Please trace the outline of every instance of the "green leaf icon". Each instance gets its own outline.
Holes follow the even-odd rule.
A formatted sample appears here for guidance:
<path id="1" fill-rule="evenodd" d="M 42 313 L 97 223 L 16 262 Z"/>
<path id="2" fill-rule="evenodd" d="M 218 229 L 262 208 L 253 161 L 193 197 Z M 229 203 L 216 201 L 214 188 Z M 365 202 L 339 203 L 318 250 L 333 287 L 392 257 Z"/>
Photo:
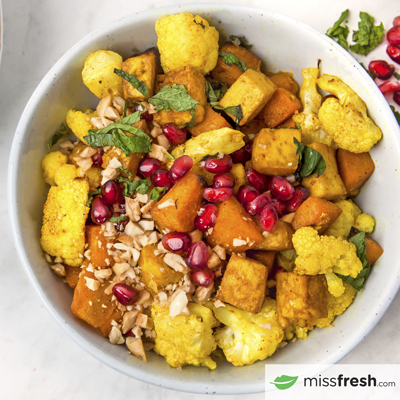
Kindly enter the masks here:
<path id="1" fill-rule="evenodd" d="M 275 385 L 276 387 L 277 388 L 281 390 L 285 390 L 293 386 L 296 382 L 298 378 L 298 376 L 293 377 L 291 376 L 283 375 L 281 376 L 276 378 L 274 382 L 270 382 L 270 383 Z"/>

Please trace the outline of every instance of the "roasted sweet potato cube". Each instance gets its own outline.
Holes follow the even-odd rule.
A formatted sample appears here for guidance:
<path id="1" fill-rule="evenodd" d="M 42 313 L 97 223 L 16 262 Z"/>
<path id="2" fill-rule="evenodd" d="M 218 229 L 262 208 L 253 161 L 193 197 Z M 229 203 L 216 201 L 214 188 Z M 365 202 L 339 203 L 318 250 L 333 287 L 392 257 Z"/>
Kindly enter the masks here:
<path id="1" fill-rule="evenodd" d="M 217 245 L 219 245 L 225 248 L 230 252 L 239 253 L 253 248 L 264 240 L 257 225 L 251 216 L 246 211 L 233 195 L 230 199 L 224 202 L 217 204 L 218 210 L 218 216 L 217 221 L 211 233 L 207 237 L 207 242 L 212 248 Z"/>
<path id="2" fill-rule="evenodd" d="M 308 275 L 299 276 L 290 272 L 281 272 L 276 275 L 276 299 L 278 318 L 279 324 L 284 327 L 295 325 L 312 329 L 313 325 L 313 320 L 319 318 L 326 318 L 328 315 L 328 291 L 325 275 L 308 276 Z"/>
<path id="3" fill-rule="evenodd" d="M 285 89 L 278 87 L 272 97 L 268 102 L 264 108 L 263 114 L 265 123 L 268 128 L 273 128 L 279 125 L 289 118 L 293 116 L 294 113 L 302 108 L 302 105 L 299 99 L 291 92 Z"/>
<path id="4" fill-rule="evenodd" d="M 90 260 L 91 264 L 95 267 L 108 268 L 114 264 L 113 257 L 108 254 L 107 244 L 112 242 L 105 237 L 101 229 L 101 225 L 86 225 L 86 242 L 88 245 L 88 249 L 90 253 Z"/>
<path id="5" fill-rule="evenodd" d="M 173 231 L 186 232 L 191 232 L 194 228 L 194 220 L 202 204 L 204 188 L 203 183 L 203 179 L 198 175 L 189 172 L 185 177 L 178 181 L 162 199 L 157 202 L 151 209 L 150 213 L 157 224 L 162 227 L 167 228 Z M 159 208 L 165 201 L 173 198 L 175 202 L 175 206 L 171 206 L 163 208 Z"/>
<path id="6" fill-rule="evenodd" d="M 108 337 L 109 334 L 112 328 L 112 322 L 114 321 L 118 323 L 121 323 L 122 317 L 123 316 L 121 311 L 120 310 L 116 308 L 107 320 L 101 325 L 98 328 L 103 337 Z"/>
<path id="7" fill-rule="evenodd" d="M 268 272 L 268 268 L 260 262 L 246 258 L 240 257 L 233 253 L 229 261 L 219 289 L 216 296 L 218 300 L 228 303 L 238 308 L 252 313 L 256 313 L 260 312 L 265 298 L 265 294 Z"/>
<path id="8" fill-rule="evenodd" d="M 211 72 L 212 77 L 216 80 L 220 82 L 226 82 L 230 86 L 244 73 L 234 64 L 229 66 L 223 61 L 223 57 L 218 57 L 216 66 Z M 243 61 L 248 69 L 250 68 L 256 71 L 260 71 L 261 61 L 254 55 L 249 51 L 243 47 L 235 45 L 234 43 L 228 42 L 221 47 L 220 52 L 231 53 L 238 57 L 239 61 Z"/>
<path id="9" fill-rule="evenodd" d="M 252 164 L 254 169 L 261 173 L 268 175 L 281 175 L 286 176 L 294 174 L 298 165 L 298 156 L 296 153 L 296 146 L 293 138 L 295 138 L 299 141 L 301 141 L 301 134 L 299 130 L 295 129 L 263 129 L 258 134 L 254 140 L 252 154 Z"/>
<path id="10" fill-rule="evenodd" d="M 292 227 L 296 230 L 305 227 L 310 226 L 317 230 L 319 234 L 323 234 L 337 219 L 341 215 L 342 211 L 337 205 L 329 201 L 312 197 L 308 197 L 296 211 L 292 223 Z"/>
<path id="11" fill-rule="evenodd" d="M 153 51 L 149 51 L 133 57 L 129 58 L 122 63 L 122 70 L 128 74 L 133 74 L 139 81 L 144 83 L 148 90 L 147 96 L 145 96 L 131 85 L 129 82 L 124 79 L 123 84 L 124 97 L 126 100 L 143 101 L 148 99 L 154 95 L 155 82 L 156 72 L 157 72 L 156 57 Z"/>
<path id="12" fill-rule="evenodd" d="M 347 191 L 349 193 L 354 191 L 360 189 L 373 173 L 375 168 L 374 162 L 368 152 L 358 154 L 342 149 L 338 149 L 336 156 L 338 170 Z"/>
<path id="13" fill-rule="evenodd" d="M 268 271 L 268 275 L 271 273 L 273 266 L 276 254 L 276 251 L 271 251 L 253 250 L 250 250 L 246 251 L 246 256 L 251 259 L 253 259 L 259 262 L 260 262 L 267 267 Z"/>
<path id="14" fill-rule="evenodd" d="M 173 70 L 164 75 L 158 75 L 156 79 L 156 91 L 158 92 L 162 87 L 167 85 L 172 87 L 173 84 L 184 85 L 190 96 L 199 103 L 195 110 L 195 125 L 199 124 L 204 120 L 206 111 L 205 112 L 207 101 L 205 91 L 206 80 L 202 74 L 192 67 L 187 66 Z M 165 110 L 161 110 L 154 114 L 154 121 L 161 126 L 167 123 L 171 123 L 177 126 L 183 125 L 190 122 L 192 118 L 190 111 L 179 112 L 174 110 L 167 111 Z"/>
<path id="15" fill-rule="evenodd" d="M 66 264 L 65 263 L 66 278 L 67 284 L 73 289 L 75 289 L 77 285 L 79 280 L 79 276 L 82 270 L 80 267 L 72 267 Z"/>
<path id="16" fill-rule="evenodd" d="M 366 235 L 365 239 L 366 241 L 366 246 L 367 260 L 371 265 L 372 266 L 383 253 L 383 250 L 379 243 L 374 240 L 368 236 Z"/>
<path id="17" fill-rule="evenodd" d="M 227 127 L 228 128 L 232 128 L 228 121 L 218 113 L 214 111 L 210 105 L 206 106 L 205 116 L 204 120 L 199 124 L 193 127 L 188 128 L 189 132 L 194 136 L 198 136 L 202 133 L 211 131 L 216 130 Z"/>
<path id="18" fill-rule="evenodd" d="M 164 254 L 157 255 L 153 252 L 158 248 L 154 245 L 147 245 L 142 249 L 139 260 L 139 265 L 141 269 L 141 280 L 145 285 L 148 291 L 153 295 L 155 295 L 169 284 L 173 284 L 178 282 L 183 278 L 183 274 L 172 269 L 163 260 Z"/>
<path id="19" fill-rule="evenodd" d="M 263 237 L 263 241 L 254 248 L 260 250 L 280 251 L 293 249 L 292 237 L 294 232 L 293 227 L 289 223 L 279 220 L 277 225 L 274 231 Z"/>
<path id="20" fill-rule="evenodd" d="M 276 87 L 269 78 L 262 73 L 251 69 L 249 69 L 239 77 L 236 81 L 228 90 L 220 101 L 220 107 L 225 108 L 232 106 L 241 106 L 243 116 L 239 123 L 240 127 L 251 121 L 263 108 L 272 97 L 276 89 Z M 229 116 L 235 121 L 236 117 L 228 113 Z"/>
<path id="21" fill-rule="evenodd" d="M 263 129 L 267 127 L 263 119 L 261 120 L 257 119 L 253 119 L 253 120 L 246 124 L 242 126 L 241 126 L 239 130 L 245 135 L 244 140 L 246 143 L 250 141 L 254 140 L 255 136 Z"/>
<path id="22" fill-rule="evenodd" d="M 277 128 L 281 129 L 282 128 L 297 128 L 297 126 L 295 122 L 293 121 L 292 117 L 290 117 L 279 125 L 278 126 Z"/>
<path id="23" fill-rule="evenodd" d="M 282 72 L 282 71 L 275 74 L 269 75 L 271 74 L 267 74 L 271 80 L 278 88 L 282 88 L 289 91 L 294 94 L 298 93 L 299 88 L 298 84 L 296 82 L 293 78 L 293 73 L 289 72 Z"/>
<path id="24" fill-rule="evenodd" d="M 313 143 L 307 146 L 320 153 L 324 159 L 326 164 L 326 169 L 319 178 L 317 174 L 313 174 L 308 177 L 302 179 L 302 184 L 308 191 L 310 196 L 330 200 L 334 200 L 346 194 L 346 189 L 342 180 L 339 174 L 335 155 L 335 149 L 327 145 L 320 143 Z"/>

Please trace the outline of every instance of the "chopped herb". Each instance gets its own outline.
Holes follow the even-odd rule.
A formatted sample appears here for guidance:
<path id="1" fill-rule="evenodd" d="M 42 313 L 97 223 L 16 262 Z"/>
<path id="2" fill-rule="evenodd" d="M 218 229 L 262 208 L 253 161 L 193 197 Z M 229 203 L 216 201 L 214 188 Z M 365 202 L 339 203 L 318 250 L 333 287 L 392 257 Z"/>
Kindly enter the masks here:
<path id="1" fill-rule="evenodd" d="M 88 200 L 86 204 L 86 207 L 90 208 L 93 201 L 94 196 L 101 193 L 101 189 L 100 188 L 96 190 L 89 193 L 88 196 Z"/>
<path id="2" fill-rule="evenodd" d="M 148 89 L 143 81 L 140 81 L 132 74 L 125 73 L 124 71 L 118 69 L 114 69 L 114 73 L 121 77 L 129 83 L 138 91 L 145 97 L 147 96 L 149 92 Z"/>
<path id="3" fill-rule="evenodd" d="M 140 193 L 141 194 L 147 194 L 151 184 L 152 183 L 148 180 L 139 180 L 134 182 L 129 178 L 119 176 L 115 179 L 119 183 L 125 183 L 125 186 L 123 190 L 123 195 L 126 197 L 131 197 L 134 191 L 136 191 Z"/>
<path id="4" fill-rule="evenodd" d="M 321 154 L 315 150 L 310 148 L 306 146 L 300 142 L 294 137 L 293 139 L 296 146 L 296 154 L 299 154 L 298 166 L 295 173 L 296 180 L 309 176 L 314 173 L 316 173 L 318 178 L 326 169 L 326 164 Z"/>
<path id="5" fill-rule="evenodd" d="M 217 154 L 211 155 L 207 155 L 203 157 L 200 161 L 200 162 L 203 161 L 207 160 L 209 158 L 213 158 L 218 156 L 219 152 L 215 153 Z"/>
<path id="6" fill-rule="evenodd" d="M 397 80 L 400 80 L 400 74 L 399 74 L 396 72 L 394 72 L 394 75 Z"/>
<path id="7" fill-rule="evenodd" d="M 243 48 L 249 49 L 253 46 L 251 45 L 245 44 L 245 38 L 244 36 L 240 37 L 241 36 L 230 35 L 229 37 L 232 42 L 238 46 L 245 47 Z"/>
<path id="8" fill-rule="evenodd" d="M 233 64 L 235 65 L 243 72 L 247 71 L 250 68 L 247 68 L 243 60 L 239 60 L 239 58 L 230 52 L 228 53 L 223 52 L 219 51 L 218 54 L 218 55 L 222 57 L 225 64 L 229 66 L 231 66 Z"/>
<path id="9" fill-rule="evenodd" d="M 394 106 L 390 106 L 391 109 L 399 125 L 400 125 L 400 115 L 398 111 L 397 112 Z"/>
<path id="10" fill-rule="evenodd" d="M 114 216 L 109 219 L 110 222 L 116 222 L 116 223 L 124 221 L 128 219 L 129 217 L 127 215 L 123 215 L 121 216 L 117 216 L 119 217 Z"/>
<path id="11" fill-rule="evenodd" d="M 134 179 L 133 178 L 132 173 L 126 169 L 125 169 L 121 166 L 117 168 L 117 171 L 123 172 L 129 176 L 130 180 Z"/>
<path id="12" fill-rule="evenodd" d="M 375 74 L 370 71 L 368 71 L 370 70 L 366 68 L 362 62 L 359 64 L 366 70 L 373 80 L 375 80 L 376 77 Z"/>
<path id="13" fill-rule="evenodd" d="M 167 152 L 165 152 L 164 151 L 163 156 L 168 159 L 175 160 L 176 158 Z"/>
<path id="14" fill-rule="evenodd" d="M 67 126 L 63 123 L 62 123 L 58 130 L 56 132 L 51 138 L 48 145 L 49 149 L 50 149 L 61 139 L 69 133 Z"/>
<path id="15" fill-rule="evenodd" d="M 223 83 L 217 82 L 210 84 L 207 80 L 206 83 L 206 95 L 209 101 L 211 106 L 214 107 L 219 105 L 219 102 L 225 94 L 228 88 L 228 84 L 227 83 Z"/>
<path id="16" fill-rule="evenodd" d="M 341 25 L 345 20 L 349 14 L 349 10 L 348 9 L 343 12 L 342 13 L 339 19 L 334 23 L 333 27 L 328 29 L 326 33 L 326 35 L 333 39 L 337 41 L 337 43 L 347 50 L 349 49 L 347 38 L 349 33 L 349 29 L 347 25 L 343 26 Z"/>
<path id="17" fill-rule="evenodd" d="M 166 187 L 155 187 L 151 190 L 150 195 L 150 199 L 156 202 L 159 200 L 160 196 L 164 195 L 164 194 L 168 188 Z"/>
<path id="18" fill-rule="evenodd" d="M 193 20 L 194 23 L 201 26 L 204 30 L 205 29 L 205 25 L 201 23 L 197 22 L 195 21 L 197 20 Z"/>
<path id="19" fill-rule="evenodd" d="M 224 108 L 223 111 L 234 116 L 235 118 L 235 123 L 238 125 L 243 117 L 243 113 L 242 110 L 241 105 L 237 105 L 239 106 L 232 106 Z"/>

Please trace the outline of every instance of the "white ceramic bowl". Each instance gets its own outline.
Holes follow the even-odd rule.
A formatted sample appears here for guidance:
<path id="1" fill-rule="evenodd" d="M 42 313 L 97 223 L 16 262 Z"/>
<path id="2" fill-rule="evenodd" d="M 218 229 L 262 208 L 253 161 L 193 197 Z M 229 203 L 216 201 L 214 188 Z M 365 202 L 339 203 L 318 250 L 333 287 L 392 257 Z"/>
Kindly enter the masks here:
<path id="1" fill-rule="evenodd" d="M 186 367 L 181 371 L 170 368 L 163 358 L 153 353 L 147 363 L 128 355 L 125 346 L 113 346 L 85 323 L 73 317 L 70 310 L 72 292 L 48 268 L 39 244 L 42 210 L 47 192 L 40 164 L 47 151 L 47 141 L 64 119 L 68 108 L 84 109 L 89 106 L 95 107 L 97 100 L 82 83 L 81 72 L 85 57 L 91 52 L 100 49 L 111 49 L 126 57 L 131 55 L 133 45 L 143 50 L 156 44 L 155 23 L 160 16 L 184 11 L 198 13 L 211 20 L 220 32 L 246 36 L 248 42 L 254 44 L 252 51 L 264 61 L 268 70 L 293 71 L 297 81 L 301 83 L 301 68 L 317 66 L 317 60 L 321 59 L 322 72 L 337 75 L 354 89 L 366 102 L 371 116 L 384 132 L 384 138 L 371 152 L 377 168 L 357 201 L 364 211 L 373 214 L 377 220 L 377 228 L 374 236 L 383 246 L 385 252 L 369 277 L 364 294 L 358 295 L 350 310 L 336 320 L 334 329 L 311 332 L 309 340 L 290 345 L 266 361 L 270 363 L 336 363 L 364 339 L 378 322 L 395 296 L 400 284 L 398 238 L 399 222 L 398 201 L 400 194 L 398 182 L 400 169 L 399 128 L 386 101 L 377 87 L 360 65 L 344 50 L 330 39 L 298 21 L 260 9 L 231 5 L 202 5 L 198 4 L 152 10 L 125 17 L 90 34 L 71 49 L 58 61 L 41 82 L 29 101 L 20 119 L 13 143 L 9 167 L 9 209 L 14 240 L 22 264 L 32 284 L 46 307 L 68 335 L 85 350 L 114 369 L 140 380 L 170 389 L 201 393 L 234 394 L 260 392 L 264 390 L 264 361 L 240 368 L 234 367 L 225 361 L 218 363 L 218 368 L 212 372 L 205 368 Z"/>

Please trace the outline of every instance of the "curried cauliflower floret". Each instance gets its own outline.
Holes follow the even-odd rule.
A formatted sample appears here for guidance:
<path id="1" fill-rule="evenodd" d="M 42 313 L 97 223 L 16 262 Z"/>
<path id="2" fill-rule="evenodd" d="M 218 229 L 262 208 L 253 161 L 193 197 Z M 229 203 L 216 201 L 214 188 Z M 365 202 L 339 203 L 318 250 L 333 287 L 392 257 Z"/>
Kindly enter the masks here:
<path id="1" fill-rule="evenodd" d="M 354 226 L 359 230 L 367 233 L 371 233 L 374 229 L 376 221 L 373 217 L 367 214 L 361 213 L 357 218 Z"/>
<path id="2" fill-rule="evenodd" d="M 362 264 L 356 253 L 356 246 L 351 242 L 330 236 L 319 236 L 316 230 L 310 227 L 304 227 L 296 231 L 293 236 L 293 244 L 298 256 L 295 261 L 296 268 L 293 271 L 299 275 L 310 275 L 325 274 L 331 272 L 346 276 L 356 277 L 362 269 Z"/>
<path id="3" fill-rule="evenodd" d="M 218 57 L 218 46 L 219 34 L 217 30 L 213 27 L 203 18 L 198 15 L 194 16 L 189 13 L 182 13 L 174 15 L 166 16 L 159 19 L 156 23 L 155 27 L 158 38 L 157 44 L 160 54 L 160 58 L 161 64 L 165 73 L 181 67 L 190 66 L 196 69 L 204 75 L 211 71 L 216 65 Z"/>
<path id="4" fill-rule="evenodd" d="M 353 302 L 356 295 L 357 291 L 354 287 L 347 283 L 343 281 L 344 289 L 344 293 L 340 297 L 336 297 L 328 293 L 328 317 L 314 320 L 314 325 L 320 328 L 326 327 L 330 325 L 336 316 L 341 315 Z"/>
<path id="5" fill-rule="evenodd" d="M 154 348 L 155 352 L 165 357 L 166 361 L 174 368 L 182 367 L 188 364 L 196 366 L 206 366 L 212 370 L 216 368 L 216 364 L 210 357 L 211 352 L 215 350 L 217 346 L 213 335 L 212 328 L 218 323 L 213 316 L 211 310 L 196 303 L 189 303 L 188 307 L 191 315 L 179 315 L 174 317 L 170 317 L 169 308 L 160 304 L 153 304 L 152 309 L 152 316 L 154 323 L 156 333 L 155 346 Z"/>
<path id="6" fill-rule="evenodd" d="M 291 325 L 285 328 L 284 329 L 284 336 L 283 340 L 288 341 L 290 341 L 295 336 L 299 339 L 305 339 L 308 337 L 308 333 L 309 329 L 307 328 L 300 327 L 300 326 Z"/>
<path id="7" fill-rule="evenodd" d="M 356 221 L 357 217 L 361 214 L 361 211 L 357 205 L 353 201 L 349 200 L 341 200 L 334 203 L 342 210 L 342 212 L 333 224 L 325 231 L 325 235 L 330 236 L 340 237 L 346 240 L 350 232 L 352 226 L 355 226 Z"/>
<path id="8" fill-rule="evenodd" d="M 57 169 L 54 179 L 57 186 L 61 186 L 69 181 L 70 181 L 74 180 L 77 176 L 77 170 L 75 166 L 70 164 L 64 164 L 64 165 Z"/>
<path id="9" fill-rule="evenodd" d="M 345 289 L 343 284 L 343 280 L 337 276 L 337 275 L 332 272 L 325 274 L 326 279 L 329 293 L 336 297 L 339 297 L 344 293 Z"/>
<path id="10" fill-rule="evenodd" d="M 73 110 L 75 109 L 70 109 L 67 113 L 66 118 L 66 122 L 68 126 L 77 137 L 84 143 L 86 143 L 83 138 L 88 135 L 88 129 L 96 129 L 90 121 L 92 117 L 93 118 L 97 117 L 97 112 L 89 109 L 84 112 Z"/>
<path id="11" fill-rule="evenodd" d="M 337 97 L 338 98 L 329 98 L 325 100 L 320 109 L 318 115 L 320 121 L 325 132 L 332 136 L 339 147 L 354 153 L 368 152 L 382 137 L 382 132 L 367 115 L 367 110 L 365 102 L 347 85 L 335 76 L 324 74 L 317 81 L 319 87 Z"/>
<path id="12" fill-rule="evenodd" d="M 54 178 L 57 170 L 62 166 L 67 163 L 68 157 L 59 151 L 57 151 L 46 154 L 42 161 L 42 167 L 44 171 L 44 177 L 46 182 L 54 187 L 55 183 Z"/>
<path id="13" fill-rule="evenodd" d="M 227 304 L 223 307 L 217 308 L 210 303 L 207 306 L 213 309 L 215 317 L 227 326 L 217 329 L 215 336 L 218 345 L 223 351 L 227 360 L 236 366 L 251 364 L 258 360 L 263 360 L 272 355 L 283 338 L 284 334 L 282 329 L 278 323 L 276 308 L 276 301 L 267 297 L 260 313 L 256 314 L 241 310 Z"/>

